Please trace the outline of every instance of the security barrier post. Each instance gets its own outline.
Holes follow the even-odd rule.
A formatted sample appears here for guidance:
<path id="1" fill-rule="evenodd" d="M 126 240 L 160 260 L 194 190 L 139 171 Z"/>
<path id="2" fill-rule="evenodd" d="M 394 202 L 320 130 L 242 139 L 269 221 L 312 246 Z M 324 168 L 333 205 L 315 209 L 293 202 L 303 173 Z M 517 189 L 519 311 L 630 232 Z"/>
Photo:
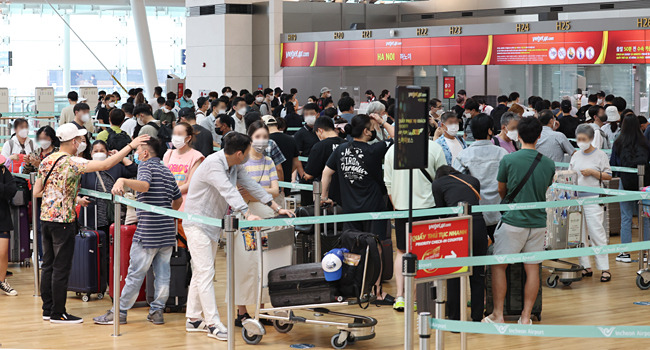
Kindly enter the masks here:
<path id="1" fill-rule="evenodd" d="M 460 276 L 460 320 L 464 322 L 467 321 L 467 304 L 468 276 Z M 459 204 L 463 209 L 459 216 L 470 215 L 468 202 L 460 202 Z M 467 350 L 467 333 L 461 331 L 461 350 Z M 438 318 L 444 318 L 444 314 L 443 316 Z"/>
<path id="2" fill-rule="evenodd" d="M 321 182 L 315 180 L 313 183 L 314 211 L 314 215 L 318 217 L 321 215 L 321 195 L 322 191 Z M 314 248 L 315 262 L 321 262 L 321 224 L 314 224 Z"/>
<path id="3" fill-rule="evenodd" d="M 436 289 L 435 312 L 435 318 L 441 319 L 445 319 L 445 307 L 447 291 L 446 290 L 446 280 L 442 279 L 434 280 L 434 285 Z M 435 349 L 438 350 L 444 350 L 444 333 L 442 330 L 436 329 L 435 334 L 436 334 Z M 462 300 L 461 305 L 462 307 Z"/>
<path id="4" fill-rule="evenodd" d="M 227 342 L 228 346 L 228 350 L 235 350 L 235 327 L 234 320 L 236 316 L 235 307 L 235 288 L 234 284 L 235 280 L 234 271 L 234 233 L 238 226 L 237 220 L 231 215 L 226 215 L 224 219 L 222 227 L 226 234 L 227 264 L 227 278 L 228 300 L 228 337 Z"/>
<path id="5" fill-rule="evenodd" d="M 38 227 L 38 209 L 36 193 L 32 190 L 32 219 L 33 239 L 33 243 L 32 262 L 34 274 L 34 292 L 33 297 L 40 297 L 40 284 L 39 261 L 38 251 L 39 246 L 38 239 L 39 232 Z M 34 186 L 36 179 L 37 172 L 31 172 L 30 175 L 30 183 Z"/>
<path id="6" fill-rule="evenodd" d="M 408 252 L 408 243 L 407 246 L 407 253 L 402 256 L 402 268 L 404 279 L 405 314 L 405 340 L 404 338 L 405 349 L 412 350 L 413 346 L 412 342 L 414 309 L 413 290 L 413 284 L 417 269 L 417 257 L 415 254 Z"/>
<path id="7" fill-rule="evenodd" d="M 638 225 L 639 241 L 644 241 L 644 227 L 643 206 L 643 201 L 640 199 L 638 207 Z M 645 169 L 644 165 L 637 165 L 638 175 L 638 179 L 639 189 L 643 191 L 644 183 L 644 179 Z M 639 270 L 646 270 L 646 264 L 644 261 L 644 256 L 649 250 L 639 250 Z"/>
<path id="8" fill-rule="evenodd" d="M 429 350 L 430 346 L 431 328 L 430 322 L 431 320 L 431 313 L 427 312 L 420 313 L 418 318 L 419 322 L 418 324 L 419 328 L 419 350 Z"/>
<path id="9" fill-rule="evenodd" d="M 114 259 L 113 270 L 113 300 L 114 330 L 112 336 L 116 337 L 120 336 L 120 324 L 119 320 L 120 310 L 120 302 L 121 286 L 120 282 L 121 278 L 121 258 L 120 254 L 121 236 L 121 205 L 113 197 L 114 209 L 113 254 Z"/>

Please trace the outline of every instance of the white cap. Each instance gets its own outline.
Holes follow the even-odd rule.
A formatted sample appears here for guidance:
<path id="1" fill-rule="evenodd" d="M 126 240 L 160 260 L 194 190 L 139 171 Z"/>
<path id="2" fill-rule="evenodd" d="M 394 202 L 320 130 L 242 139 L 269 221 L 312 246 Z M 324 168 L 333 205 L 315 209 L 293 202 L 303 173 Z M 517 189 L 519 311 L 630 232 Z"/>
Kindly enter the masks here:
<path id="1" fill-rule="evenodd" d="M 606 108 L 607 121 L 610 122 L 616 122 L 620 120 L 620 115 L 619 115 L 617 107 L 613 106 L 610 106 Z"/>
<path id="2" fill-rule="evenodd" d="M 593 120 L 592 116 L 590 115 L 588 111 L 586 111 L 585 114 L 585 118 L 587 122 Z"/>
<path id="3" fill-rule="evenodd" d="M 83 136 L 87 134 L 87 130 L 85 128 L 79 129 L 75 124 L 71 123 L 67 123 L 60 126 L 56 131 L 56 135 L 62 143 L 73 139 L 79 136 Z"/>
<path id="4" fill-rule="evenodd" d="M 331 254 L 326 254 L 321 263 L 324 273 L 326 281 L 335 281 L 340 279 L 342 275 L 342 261 L 338 255 L 329 253 Z"/>

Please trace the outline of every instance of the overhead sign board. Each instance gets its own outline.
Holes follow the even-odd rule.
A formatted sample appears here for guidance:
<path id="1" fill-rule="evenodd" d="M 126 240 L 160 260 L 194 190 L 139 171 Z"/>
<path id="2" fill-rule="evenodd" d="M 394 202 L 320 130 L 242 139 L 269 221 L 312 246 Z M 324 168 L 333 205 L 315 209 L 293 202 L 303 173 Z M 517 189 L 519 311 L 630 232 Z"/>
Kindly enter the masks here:
<path id="1" fill-rule="evenodd" d="M 398 86 L 396 94 L 396 118 L 394 164 L 395 169 L 425 169 L 428 165 L 428 143 L 427 122 L 428 111 L 427 104 L 429 100 L 429 88 L 416 86 Z"/>

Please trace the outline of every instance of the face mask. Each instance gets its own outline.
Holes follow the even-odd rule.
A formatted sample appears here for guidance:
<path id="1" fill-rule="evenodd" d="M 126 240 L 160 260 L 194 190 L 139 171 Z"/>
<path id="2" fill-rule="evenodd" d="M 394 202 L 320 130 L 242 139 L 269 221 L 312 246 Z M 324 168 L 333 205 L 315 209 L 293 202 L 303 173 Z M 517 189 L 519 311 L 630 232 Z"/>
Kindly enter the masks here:
<path id="1" fill-rule="evenodd" d="M 585 151 L 590 148 L 591 144 L 592 143 L 586 142 L 577 142 L 577 144 L 580 150 Z"/>
<path id="2" fill-rule="evenodd" d="M 46 149 L 50 147 L 52 143 L 51 141 L 47 140 L 41 140 L 39 141 L 39 145 L 42 149 Z"/>
<path id="3" fill-rule="evenodd" d="M 256 152 L 261 153 L 267 148 L 269 141 L 266 139 L 259 139 L 257 140 L 253 140 L 252 145 L 253 148 Z"/>
<path id="4" fill-rule="evenodd" d="M 470 113 L 466 112 L 465 111 L 464 116 L 465 118 L 470 119 L 472 117 Z"/>
<path id="5" fill-rule="evenodd" d="M 107 159 L 107 154 L 102 152 L 100 152 L 92 155 L 92 159 L 96 161 L 102 161 L 106 159 Z"/>
<path id="6" fill-rule="evenodd" d="M 185 141 L 185 137 L 183 136 L 176 135 L 172 135 L 172 137 L 171 141 L 173 145 L 176 149 L 180 149 L 181 148 L 186 144 Z"/>
<path id="7" fill-rule="evenodd" d="M 237 112 L 240 116 L 244 116 L 246 114 L 247 110 L 247 108 L 245 107 L 240 108 Z"/>
<path id="8" fill-rule="evenodd" d="M 111 108 L 114 108 L 116 104 L 115 102 L 110 102 L 108 106 Z"/>
<path id="9" fill-rule="evenodd" d="M 264 99 L 262 96 L 258 96 L 257 98 L 256 96 L 256 102 L 258 103 L 262 103 Z"/>
<path id="10" fill-rule="evenodd" d="M 142 118 L 137 118 L 137 121 L 138 125 L 143 126 L 146 124 L 140 119 Z"/>
<path id="11" fill-rule="evenodd" d="M 598 105 L 602 105 L 604 102 L 604 100 L 602 99 L 598 99 L 597 103 Z"/>
<path id="12" fill-rule="evenodd" d="M 88 122 L 90 119 L 90 114 L 86 113 L 81 115 L 81 121 L 84 123 Z"/>
<path id="13" fill-rule="evenodd" d="M 224 95 L 229 98 L 233 97 L 232 96 L 232 93 L 230 92 L 225 92 Z"/>
<path id="14" fill-rule="evenodd" d="M 371 133 L 371 137 L 369 141 L 369 142 L 375 140 L 377 136 L 377 134 L 376 130 L 372 130 Z"/>
<path id="15" fill-rule="evenodd" d="M 458 134 L 459 128 L 459 124 L 450 124 L 445 126 L 447 126 L 447 134 L 451 136 L 455 136 Z"/>
<path id="16" fill-rule="evenodd" d="M 440 109 L 435 112 L 439 117 L 443 115 L 441 114 L 444 114 L 444 110 L 442 109 Z"/>
<path id="17" fill-rule="evenodd" d="M 219 128 L 215 128 L 215 131 L 217 135 L 223 135 L 223 131 Z"/>
<path id="18" fill-rule="evenodd" d="M 162 109 L 163 113 L 169 113 L 170 111 L 168 108 L 164 107 Z"/>
<path id="19" fill-rule="evenodd" d="M 315 116 L 311 115 L 309 116 L 305 116 L 305 123 L 310 126 L 313 126 L 315 124 L 316 118 Z"/>
<path id="20" fill-rule="evenodd" d="M 77 151 L 77 155 L 78 155 L 82 153 L 86 150 L 87 145 L 86 142 L 81 142 L 78 147 Z"/>
<path id="21" fill-rule="evenodd" d="M 507 131 L 506 134 L 509 139 L 513 141 L 518 141 L 518 130 L 510 130 L 512 131 Z"/>
<path id="22" fill-rule="evenodd" d="M 28 136 L 28 134 L 29 130 L 27 129 L 23 129 L 19 131 L 18 130 L 17 135 L 22 138 L 27 138 Z"/>
<path id="23" fill-rule="evenodd" d="M 226 112 L 226 110 L 224 109 L 219 109 L 218 111 L 217 109 L 217 114 L 225 114 Z"/>
<path id="24" fill-rule="evenodd" d="M 247 157 L 246 155 L 240 164 L 244 164 L 248 162 L 250 158 L 250 155 L 247 155 Z"/>

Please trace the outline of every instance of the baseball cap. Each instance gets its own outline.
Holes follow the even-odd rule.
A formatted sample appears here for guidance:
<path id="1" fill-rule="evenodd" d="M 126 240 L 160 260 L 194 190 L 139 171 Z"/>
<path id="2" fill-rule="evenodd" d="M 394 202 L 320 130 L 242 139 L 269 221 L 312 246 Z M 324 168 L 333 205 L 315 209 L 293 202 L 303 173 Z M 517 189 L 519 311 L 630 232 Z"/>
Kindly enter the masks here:
<path id="1" fill-rule="evenodd" d="M 323 258 L 321 263 L 324 273 L 326 281 L 336 281 L 340 279 L 342 275 L 343 255 L 343 251 L 340 249 L 333 249 L 327 253 Z"/>
<path id="2" fill-rule="evenodd" d="M 320 93 L 322 94 L 326 92 L 330 92 L 331 90 L 327 87 L 323 87 L 322 89 L 321 87 Z"/>
<path id="3" fill-rule="evenodd" d="M 593 120 L 592 116 L 590 115 L 588 111 L 586 111 L 585 114 L 585 120 L 588 122 Z"/>
<path id="4" fill-rule="evenodd" d="M 268 115 L 266 115 L 262 117 L 262 119 L 267 126 L 270 125 L 277 125 L 277 121 L 274 116 Z"/>
<path id="5" fill-rule="evenodd" d="M 606 108 L 607 121 L 611 122 L 615 122 L 620 120 L 620 115 L 619 115 L 617 107 L 613 106 L 610 106 Z"/>
<path id="6" fill-rule="evenodd" d="M 62 143 L 73 139 L 79 136 L 83 136 L 87 134 L 87 130 L 85 128 L 79 129 L 75 124 L 67 123 L 60 126 L 56 131 L 56 135 Z"/>

